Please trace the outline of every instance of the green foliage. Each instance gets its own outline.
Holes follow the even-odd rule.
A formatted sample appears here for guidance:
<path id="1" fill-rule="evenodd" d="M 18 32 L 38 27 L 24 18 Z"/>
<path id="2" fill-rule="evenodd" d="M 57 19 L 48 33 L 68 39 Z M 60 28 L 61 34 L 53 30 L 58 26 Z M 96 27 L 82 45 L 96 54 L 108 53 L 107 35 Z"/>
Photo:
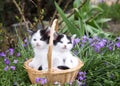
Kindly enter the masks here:
<path id="1" fill-rule="evenodd" d="M 61 32 L 63 32 L 67 31 L 72 34 L 75 33 L 79 36 L 82 36 L 86 34 L 88 36 L 101 36 L 101 38 L 104 34 L 104 37 L 108 38 L 110 38 L 108 37 L 113 35 L 109 33 L 104 33 L 104 32 L 100 26 L 100 24 L 102 24 L 110 20 L 111 19 L 101 18 L 100 20 L 99 16 L 102 12 L 103 14 L 103 9 L 102 9 L 98 6 L 91 5 L 89 2 L 89 0 L 84 0 L 86 1 L 82 2 L 79 0 L 75 0 L 73 4 L 74 14 L 68 18 L 67 19 L 66 14 L 64 14 L 62 10 L 57 4 L 58 3 L 55 3 L 56 7 L 56 8 L 61 16 L 63 20 L 66 24 L 66 25 L 63 29 L 65 30 Z M 62 25 L 64 25 L 63 23 Z"/>
<path id="2" fill-rule="evenodd" d="M 119 21 L 120 17 L 120 9 L 119 11 L 120 7 L 120 4 L 116 3 L 115 3 L 110 6 L 108 6 L 108 5 L 104 3 L 100 3 L 99 5 L 102 9 L 106 9 L 102 12 L 104 13 L 100 16 L 103 17 L 110 18 L 114 21 Z"/>

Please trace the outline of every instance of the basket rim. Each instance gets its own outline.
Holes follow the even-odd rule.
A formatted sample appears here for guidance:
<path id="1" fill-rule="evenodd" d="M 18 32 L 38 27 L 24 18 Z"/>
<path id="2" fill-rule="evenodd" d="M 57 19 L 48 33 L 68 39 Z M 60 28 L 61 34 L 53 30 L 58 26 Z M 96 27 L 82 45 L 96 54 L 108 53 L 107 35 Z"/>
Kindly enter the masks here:
<path id="1" fill-rule="evenodd" d="M 52 74 L 59 74 L 68 73 L 73 71 L 80 70 L 80 69 L 84 64 L 78 57 L 74 57 L 78 59 L 78 63 L 79 63 L 76 67 L 65 70 L 55 71 L 53 71 L 49 72 L 51 71 L 46 71 L 42 70 L 42 71 L 32 68 L 29 66 L 28 67 L 28 63 L 32 61 L 33 58 L 29 59 L 28 60 L 24 62 L 24 66 L 23 66 L 26 70 L 30 70 L 33 74 L 49 74 L 47 73 Z"/>

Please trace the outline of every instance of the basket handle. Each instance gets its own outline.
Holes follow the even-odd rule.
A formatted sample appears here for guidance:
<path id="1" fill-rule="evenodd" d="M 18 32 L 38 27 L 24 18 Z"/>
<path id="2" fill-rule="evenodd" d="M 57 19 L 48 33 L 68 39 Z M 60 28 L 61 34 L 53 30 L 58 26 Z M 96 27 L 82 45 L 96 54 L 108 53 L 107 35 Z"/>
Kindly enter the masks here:
<path id="1" fill-rule="evenodd" d="M 58 30 L 58 19 L 55 19 L 52 24 L 51 28 L 50 29 L 50 36 L 48 48 L 47 58 L 48 62 L 48 72 L 51 72 L 52 70 L 52 52 L 53 44 L 53 40 L 54 38 L 53 37 L 55 30 Z"/>

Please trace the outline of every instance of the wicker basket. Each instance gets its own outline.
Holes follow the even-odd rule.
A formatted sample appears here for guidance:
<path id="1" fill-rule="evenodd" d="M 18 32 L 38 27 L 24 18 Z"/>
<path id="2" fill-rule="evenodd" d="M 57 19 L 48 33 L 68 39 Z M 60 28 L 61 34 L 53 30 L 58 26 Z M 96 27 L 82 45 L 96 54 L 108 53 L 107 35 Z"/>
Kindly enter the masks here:
<path id="1" fill-rule="evenodd" d="M 28 73 L 30 79 L 33 85 L 34 84 L 36 83 L 36 78 L 46 78 L 49 84 L 52 84 L 57 81 L 58 82 L 62 83 L 60 84 L 68 83 L 74 81 L 80 69 L 83 65 L 83 62 L 79 59 L 76 57 L 78 60 L 78 66 L 74 67 L 76 68 L 67 69 L 69 70 L 54 71 L 52 68 L 52 64 L 51 66 L 52 60 L 51 61 L 52 57 L 52 53 L 53 39 L 54 28 L 56 27 L 57 20 L 56 18 L 53 22 L 51 31 L 50 32 L 50 39 L 48 51 L 48 56 L 47 54 L 48 58 L 48 71 L 43 71 L 45 70 L 40 71 L 32 68 L 28 66 L 29 62 L 33 61 L 32 60 L 32 59 L 27 60 L 24 64 L 24 67 Z"/>

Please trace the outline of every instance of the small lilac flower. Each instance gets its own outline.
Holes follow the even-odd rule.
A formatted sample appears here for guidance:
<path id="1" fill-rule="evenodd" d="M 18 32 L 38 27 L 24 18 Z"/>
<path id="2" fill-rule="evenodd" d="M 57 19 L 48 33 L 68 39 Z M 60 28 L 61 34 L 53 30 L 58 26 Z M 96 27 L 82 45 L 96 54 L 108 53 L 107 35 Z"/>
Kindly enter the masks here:
<path id="1" fill-rule="evenodd" d="M 74 44 L 75 45 L 79 43 L 81 41 L 79 40 L 81 39 L 78 38 L 74 39 L 73 45 Z"/>
<path id="2" fill-rule="evenodd" d="M 111 51 L 113 50 L 113 47 L 111 46 L 107 48 Z"/>
<path id="3" fill-rule="evenodd" d="M 116 37 L 118 38 L 116 39 L 120 41 L 120 37 Z"/>
<path id="4" fill-rule="evenodd" d="M 119 49 L 120 47 L 120 42 L 117 42 L 116 45 Z"/>
<path id="5" fill-rule="evenodd" d="M 41 85 L 43 85 L 47 83 L 47 79 L 43 78 L 36 78 L 36 83 L 39 83 L 40 81 Z"/>
<path id="6" fill-rule="evenodd" d="M 16 55 L 17 57 L 21 57 L 19 56 L 22 54 L 18 53 Z"/>
<path id="7" fill-rule="evenodd" d="M 80 81 L 84 80 L 85 79 L 81 76 L 79 76 L 78 79 Z"/>
<path id="8" fill-rule="evenodd" d="M 27 47 L 27 44 L 25 43 L 21 45 L 24 47 Z"/>
<path id="9" fill-rule="evenodd" d="M 99 42 L 98 43 L 101 47 L 101 48 L 105 47 L 106 43 L 107 45 L 107 40 L 105 39 L 103 39 Z"/>
<path id="10" fill-rule="evenodd" d="M 90 44 L 94 41 L 92 40 L 94 39 L 90 38 L 88 40 Z"/>
<path id="11" fill-rule="evenodd" d="M 11 48 L 9 50 L 9 55 L 13 55 L 14 54 L 14 50 L 15 49 Z"/>
<path id="12" fill-rule="evenodd" d="M 10 66 L 10 69 L 15 70 L 16 70 L 16 67 L 14 66 Z"/>
<path id="13" fill-rule="evenodd" d="M 101 42 L 98 43 L 98 44 L 102 49 L 105 45 L 105 43 L 101 41 Z"/>
<path id="14" fill-rule="evenodd" d="M 3 52 L 1 52 L 0 55 L 0 57 L 5 57 L 7 55 Z"/>
<path id="15" fill-rule="evenodd" d="M 27 38 L 25 38 L 24 41 L 26 44 L 28 42 Z"/>
<path id="16" fill-rule="evenodd" d="M 93 46 L 95 51 L 99 53 L 101 48 L 102 47 L 98 44 L 96 44 Z"/>
<path id="17" fill-rule="evenodd" d="M 16 64 L 18 63 L 18 60 L 14 60 L 13 63 Z"/>
<path id="18" fill-rule="evenodd" d="M 85 43 L 89 40 L 87 36 L 83 36 L 82 39 L 82 43 Z"/>
<path id="19" fill-rule="evenodd" d="M 47 79 L 43 78 L 41 80 L 41 84 L 43 85 L 47 83 Z"/>
<path id="20" fill-rule="evenodd" d="M 10 61 L 7 57 L 6 59 L 5 57 L 4 62 L 6 65 L 10 64 Z"/>
<path id="21" fill-rule="evenodd" d="M 79 72 L 77 76 L 77 80 L 80 81 L 85 81 L 86 79 L 86 72 Z"/>
<path id="22" fill-rule="evenodd" d="M 40 82 L 40 78 L 36 78 L 36 83 L 39 83 Z"/>
<path id="23" fill-rule="evenodd" d="M 4 71 L 7 71 L 9 68 L 8 64 L 4 69 Z"/>
<path id="24" fill-rule="evenodd" d="M 69 85 L 72 86 L 73 82 L 71 81 L 70 83 L 69 81 Z"/>

